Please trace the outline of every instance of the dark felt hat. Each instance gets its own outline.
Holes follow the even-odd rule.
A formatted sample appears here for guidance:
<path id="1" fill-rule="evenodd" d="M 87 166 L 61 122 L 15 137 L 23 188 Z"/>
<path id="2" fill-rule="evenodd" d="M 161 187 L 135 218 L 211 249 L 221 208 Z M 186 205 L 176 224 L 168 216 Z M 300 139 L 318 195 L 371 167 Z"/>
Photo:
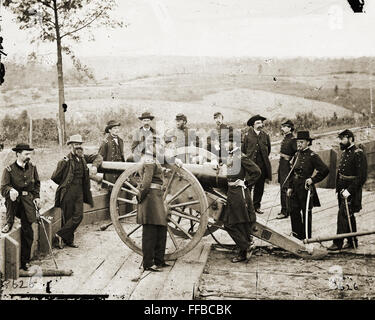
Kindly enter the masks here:
<path id="1" fill-rule="evenodd" d="M 293 131 L 294 129 L 294 123 L 289 119 L 287 120 L 282 123 L 281 122 L 281 126 L 287 126 L 291 128 Z"/>
<path id="2" fill-rule="evenodd" d="M 187 118 L 184 114 L 180 113 L 178 115 L 177 113 L 175 120 L 182 120 L 187 121 Z"/>
<path id="3" fill-rule="evenodd" d="M 296 138 L 294 139 L 299 140 L 306 140 L 311 142 L 315 138 L 311 138 L 310 135 L 309 131 L 298 131 L 297 134 Z"/>
<path id="4" fill-rule="evenodd" d="M 120 126 L 122 124 L 114 120 L 110 120 L 107 124 L 106 128 L 105 129 L 105 133 L 109 133 L 109 130 L 114 127 L 116 126 Z"/>
<path id="5" fill-rule="evenodd" d="M 11 149 L 16 152 L 27 151 L 33 151 L 34 149 L 29 146 L 29 144 L 20 143 L 16 145 L 17 146 Z"/>
<path id="6" fill-rule="evenodd" d="M 346 129 L 344 130 L 338 134 L 338 137 L 341 138 L 345 136 L 349 138 L 352 137 L 354 140 L 354 135 L 352 131 L 348 129 Z"/>
<path id="7" fill-rule="evenodd" d="M 153 114 L 152 116 L 150 112 L 145 112 L 139 117 L 137 118 L 141 120 L 146 119 L 148 119 L 153 120 L 154 118 Z"/>
<path id="8" fill-rule="evenodd" d="M 255 121 L 259 120 L 263 121 L 267 119 L 266 118 L 258 114 L 253 116 L 247 121 L 247 125 L 249 126 L 253 126 L 255 122 Z"/>

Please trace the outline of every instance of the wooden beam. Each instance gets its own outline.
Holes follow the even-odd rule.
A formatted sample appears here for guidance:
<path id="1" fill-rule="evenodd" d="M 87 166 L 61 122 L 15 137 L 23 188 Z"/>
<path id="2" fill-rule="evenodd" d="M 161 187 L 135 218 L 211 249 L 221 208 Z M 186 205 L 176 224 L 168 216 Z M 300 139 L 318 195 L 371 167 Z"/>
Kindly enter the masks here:
<path id="1" fill-rule="evenodd" d="M 308 243 L 312 243 L 328 241 L 336 239 L 340 239 L 349 237 L 362 236 L 368 235 L 375 234 L 375 230 L 371 231 L 366 231 L 360 232 L 346 233 L 329 236 L 317 237 L 316 238 L 304 239 L 303 242 L 307 244 Z"/>

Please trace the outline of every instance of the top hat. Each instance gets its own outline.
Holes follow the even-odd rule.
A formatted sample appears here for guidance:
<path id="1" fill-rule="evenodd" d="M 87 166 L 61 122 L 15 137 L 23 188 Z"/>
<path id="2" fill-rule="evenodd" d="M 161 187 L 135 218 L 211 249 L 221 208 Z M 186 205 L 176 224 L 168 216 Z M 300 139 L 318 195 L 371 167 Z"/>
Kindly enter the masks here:
<path id="1" fill-rule="evenodd" d="M 248 127 L 249 126 L 253 126 L 255 122 L 255 121 L 259 120 L 263 121 L 267 119 L 266 118 L 258 114 L 259 115 L 255 115 L 250 118 L 247 122 Z"/>
<path id="2" fill-rule="evenodd" d="M 344 130 L 338 134 L 338 137 L 341 138 L 345 136 L 349 138 L 352 137 L 354 141 L 354 135 L 352 131 L 348 129 L 346 129 Z"/>
<path id="3" fill-rule="evenodd" d="M 109 133 L 109 130 L 114 127 L 116 126 L 120 126 L 122 124 L 114 120 L 110 120 L 107 124 L 106 128 L 105 129 L 105 133 Z"/>
<path id="4" fill-rule="evenodd" d="M 310 131 L 299 131 L 298 130 L 297 135 L 295 139 L 298 140 L 306 140 L 311 142 L 315 138 L 311 138 L 309 132 Z"/>
<path id="5" fill-rule="evenodd" d="M 17 146 L 11 149 L 16 152 L 20 152 L 25 150 L 26 151 L 31 151 L 35 150 L 28 145 L 30 144 L 19 143 L 16 145 Z"/>
<path id="6" fill-rule="evenodd" d="M 187 121 L 187 118 L 184 114 L 180 113 L 178 115 L 177 113 L 175 120 L 182 120 Z"/>
<path id="7" fill-rule="evenodd" d="M 286 126 L 290 127 L 293 131 L 294 129 L 294 123 L 290 120 L 289 119 L 287 120 L 282 123 L 281 122 L 281 126 Z"/>
<path id="8" fill-rule="evenodd" d="M 71 144 L 72 143 L 78 143 L 82 144 L 83 143 L 82 136 L 79 134 L 74 135 L 70 136 L 68 142 L 67 140 L 67 145 Z"/>
<path id="9" fill-rule="evenodd" d="M 153 117 L 150 112 L 145 112 L 139 117 L 137 118 L 141 120 L 146 119 L 154 120 L 152 119 L 154 119 L 154 115 Z"/>

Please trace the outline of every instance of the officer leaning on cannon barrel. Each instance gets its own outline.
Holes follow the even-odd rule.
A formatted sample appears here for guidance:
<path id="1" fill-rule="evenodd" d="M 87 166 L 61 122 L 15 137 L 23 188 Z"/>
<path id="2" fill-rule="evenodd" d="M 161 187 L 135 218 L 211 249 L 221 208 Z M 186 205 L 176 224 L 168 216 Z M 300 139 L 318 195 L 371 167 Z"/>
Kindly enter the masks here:
<path id="1" fill-rule="evenodd" d="M 254 187 L 253 202 L 256 213 L 263 214 L 263 211 L 260 210 L 262 197 L 264 192 L 264 185 L 266 180 L 272 181 L 272 175 L 271 164 L 269 159 L 269 155 L 271 151 L 271 143 L 269 135 L 263 130 L 264 125 L 263 122 L 266 118 L 260 115 L 255 115 L 248 120 L 247 124 L 249 127 L 243 138 L 242 151 L 244 153 L 252 160 L 256 163 L 261 170 L 261 174 Z"/>
<path id="2" fill-rule="evenodd" d="M 285 181 L 289 173 L 291 168 L 290 161 L 296 152 L 297 148 L 296 141 L 293 136 L 294 126 L 293 122 L 291 120 L 287 120 L 281 124 L 281 130 L 284 137 L 281 143 L 280 150 L 280 155 L 278 171 L 278 181 L 280 185 L 280 195 L 281 211 L 276 218 L 279 219 L 287 218 L 290 213 L 290 199 L 286 195 L 287 191 L 287 187 Z"/>
<path id="3" fill-rule="evenodd" d="M 119 136 L 119 128 L 121 125 L 120 123 L 114 120 L 110 120 L 107 124 L 105 130 L 106 136 L 101 145 L 98 152 L 102 157 L 104 162 L 105 161 L 125 162 L 124 151 L 124 144 L 123 140 Z M 120 174 L 112 173 L 105 173 L 103 179 L 111 183 L 115 183 Z"/>
<path id="4" fill-rule="evenodd" d="M 224 118 L 223 114 L 219 112 L 215 112 L 213 116 L 216 123 L 216 127 L 211 131 L 207 138 L 207 150 L 215 154 L 218 158 L 219 162 L 225 162 L 226 154 L 225 148 L 223 148 L 224 143 L 228 140 L 228 136 L 234 129 L 230 126 L 224 124 Z"/>
<path id="5" fill-rule="evenodd" d="M 89 171 L 87 163 L 92 163 L 93 165 L 90 169 L 90 174 L 94 175 L 97 173 L 97 169 L 101 164 L 103 160 L 101 154 L 94 154 L 88 155 L 84 154 L 82 146 L 83 141 L 81 135 L 77 134 L 70 137 L 67 143 L 70 147 L 70 153 L 57 163 L 57 167 L 53 173 L 51 178 L 58 186 L 55 196 L 55 207 L 61 208 L 62 212 L 62 228 L 56 234 L 54 240 L 58 248 L 63 249 L 63 242 L 68 246 L 75 248 L 79 247 L 74 242 L 74 232 L 81 222 L 83 218 L 83 202 L 93 206 L 93 200 L 90 185 Z"/>
<path id="6" fill-rule="evenodd" d="M 356 232 L 357 231 L 355 215 L 353 215 L 362 209 L 362 188 L 367 178 L 367 161 L 366 156 L 362 149 L 358 147 L 354 144 L 354 133 L 347 129 L 339 133 L 338 137 L 340 140 L 340 149 L 343 150 L 339 163 L 336 179 L 336 191 L 338 195 L 338 206 L 339 208 L 337 220 L 337 234 Z M 358 242 L 356 237 L 349 237 L 346 244 L 343 247 L 343 239 L 337 239 L 333 240 L 333 244 L 327 250 L 337 250 L 358 247 Z"/>
<path id="7" fill-rule="evenodd" d="M 40 209 L 40 182 L 36 166 L 30 162 L 31 157 L 31 153 L 34 149 L 27 144 L 19 143 L 12 150 L 16 152 L 17 160 L 9 166 L 4 169 L 1 184 L 1 194 L 6 200 L 6 216 L 7 220 L 6 225 L 2 228 L 2 232 L 6 233 L 11 230 L 14 222 L 14 217 L 17 216 L 21 221 L 21 269 L 28 270 L 33 239 L 33 234 L 32 223 L 36 222 L 37 218 L 36 206 Z"/>
<path id="8" fill-rule="evenodd" d="M 290 197 L 291 207 L 291 224 L 293 236 L 301 240 L 306 239 L 306 223 L 308 223 L 308 238 L 311 238 L 312 222 L 312 208 L 315 207 L 320 206 L 320 203 L 316 189 L 315 184 L 323 180 L 329 173 L 329 169 L 317 154 L 310 149 L 309 147 L 314 139 L 310 137 L 309 131 L 298 131 L 296 139 L 297 143 L 297 152 L 291 161 L 292 169 L 290 176 L 286 183 L 288 187 L 287 196 Z M 308 221 L 306 221 L 305 214 L 309 187 L 311 191 L 311 202 L 309 198 Z M 313 177 L 314 170 L 316 170 L 316 173 Z"/>
<path id="9" fill-rule="evenodd" d="M 251 234 L 251 225 L 256 222 L 256 216 L 252 200 L 250 187 L 254 185 L 261 174 L 259 167 L 246 155 L 241 152 L 239 140 L 238 144 L 233 138 L 233 133 L 231 133 L 228 140 L 224 144 L 228 154 L 226 161 L 227 167 L 227 178 L 228 184 L 227 203 L 221 219 L 224 223 L 225 229 L 239 248 L 239 254 L 232 259 L 233 264 L 234 263 L 249 259 L 255 246 Z"/>
<path id="10" fill-rule="evenodd" d="M 132 155 L 130 159 L 127 159 L 127 161 L 135 161 L 135 162 L 139 161 L 141 157 L 145 151 L 145 145 L 147 144 L 147 140 L 152 138 L 156 133 L 155 129 L 151 127 L 151 123 L 154 117 L 150 112 L 143 112 L 141 116 L 137 118 L 142 122 L 142 127 L 139 128 L 134 132 L 132 142 L 131 149 Z"/>
<path id="11" fill-rule="evenodd" d="M 142 236 L 143 270 L 146 271 L 158 272 L 161 268 L 169 266 L 164 259 L 166 247 L 167 231 L 167 212 L 164 206 L 163 195 L 163 169 L 160 164 L 160 162 L 164 163 L 165 159 L 164 147 L 159 137 L 153 136 L 152 144 L 148 144 L 141 159 L 143 164 L 142 171 L 143 174 L 141 184 L 137 187 L 140 193 L 137 197 L 139 203 L 137 213 L 137 223 L 143 225 Z M 177 164 L 181 166 L 182 160 L 176 159 Z"/>

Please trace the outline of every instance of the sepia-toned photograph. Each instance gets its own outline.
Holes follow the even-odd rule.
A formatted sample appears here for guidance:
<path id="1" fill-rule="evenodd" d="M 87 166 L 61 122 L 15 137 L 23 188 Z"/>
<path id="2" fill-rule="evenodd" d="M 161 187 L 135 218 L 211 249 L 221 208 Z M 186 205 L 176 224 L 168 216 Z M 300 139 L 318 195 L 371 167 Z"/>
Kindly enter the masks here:
<path id="1" fill-rule="evenodd" d="M 0 0 L 0 301 L 28 300 L 148 300 L 138 307 L 140 315 L 173 317 L 236 315 L 235 300 L 375 300 L 375 121 L 373 91 L 375 77 L 375 2 L 367 0 Z"/>

